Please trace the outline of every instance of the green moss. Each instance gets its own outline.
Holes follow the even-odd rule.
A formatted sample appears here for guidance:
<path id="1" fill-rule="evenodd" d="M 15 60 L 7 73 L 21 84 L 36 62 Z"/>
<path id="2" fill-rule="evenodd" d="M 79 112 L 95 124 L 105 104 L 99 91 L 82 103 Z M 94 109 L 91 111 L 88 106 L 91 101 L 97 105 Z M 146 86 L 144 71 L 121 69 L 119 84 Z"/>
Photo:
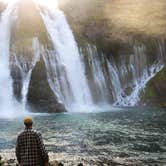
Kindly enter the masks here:
<path id="1" fill-rule="evenodd" d="M 145 97 L 143 98 L 148 99 L 156 97 L 156 95 L 153 88 L 152 87 L 148 87 L 146 90 Z"/>
<path id="2" fill-rule="evenodd" d="M 166 102 L 166 92 L 165 94 L 166 88 L 166 68 L 163 68 L 155 77 L 150 80 L 146 87 L 144 91 L 141 95 L 141 100 L 146 103 L 153 105 L 156 105 L 161 107 L 165 107 L 166 103 L 165 100 Z"/>
<path id="3" fill-rule="evenodd" d="M 160 81 L 165 82 L 166 80 L 166 68 L 163 68 L 156 76 L 155 78 L 154 76 L 154 81 L 155 81 L 162 82 Z"/>

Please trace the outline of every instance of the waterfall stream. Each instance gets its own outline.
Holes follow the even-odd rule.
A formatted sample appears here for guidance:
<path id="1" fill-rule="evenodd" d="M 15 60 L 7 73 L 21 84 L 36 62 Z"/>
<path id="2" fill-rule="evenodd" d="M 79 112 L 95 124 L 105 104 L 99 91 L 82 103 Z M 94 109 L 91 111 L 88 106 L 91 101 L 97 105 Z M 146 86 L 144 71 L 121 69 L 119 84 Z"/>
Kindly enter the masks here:
<path id="1" fill-rule="evenodd" d="M 79 109 L 83 109 L 92 105 L 93 104 L 85 73 L 84 65 L 79 54 L 79 53 L 76 42 L 75 43 L 74 37 L 64 15 L 58 8 L 53 10 L 50 8 L 47 9 L 49 10 L 45 10 L 44 13 L 41 13 L 43 19 L 46 27 L 52 39 L 55 51 L 54 54 L 50 54 L 48 58 L 47 57 L 44 59 L 51 59 L 52 66 L 51 63 L 49 66 L 53 72 L 54 76 L 54 78 L 50 78 L 52 81 L 55 77 L 56 78 L 55 82 L 57 83 L 53 85 L 59 84 L 56 88 L 58 88 L 58 92 L 64 94 L 62 95 L 57 95 L 63 97 L 59 99 L 67 106 L 67 108 L 74 110 L 73 109 L 75 108 L 79 110 Z M 47 60 L 47 64 L 50 63 Z"/>
<path id="2" fill-rule="evenodd" d="M 38 0 L 34 0 L 37 4 L 42 6 L 39 11 L 49 36 L 49 38 L 53 45 L 53 49 L 52 50 L 45 47 L 41 44 L 35 35 L 32 39 L 32 43 L 33 55 L 31 60 L 27 62 L 13 53 L 15 57 L 15 62 L 14 62 L 21 72 L 22 83 L 21 92 L 22 98 L 21 105 L 14 99 L 13 94 L 12 79 L 10 75 L 10 66 L 9 68 L 10 60 L 10 37 L 11 33 L 10 31 L 12 19 L 12 13 L 17 7 L 16 1 L 12 2 L 12 1 L 8 4 L 6 10 L 1 14 L 0 27 L 0 37 L 1 41 L 0 46 L 0 92 L 1 90 L 0 99 L 0 108 L 4 114 L 9 114 L 9 110 L 18 110 L 18 107 L 23 108 L 24 112 L 26 110 L 27 96 L 32 72 L 37 62 L 40 58 L 41 55 L 45 64 L 48 82 L 56 97 L 58 97 L 59 101 L 65 105 L 68 110 L 77 111 L 85 111 L 100 108 L 115 106 L 135 106 L 139 101 L 139 96 L 141 92 L 146 86 L 149 80 L 152 78 L 163 68 L 164 64 L 165 49 L 163 49 L 164 45 L 158 43 L 158 53 L 152 63 L 146 54 L 146 48 L 144 45 L 138 46 L 133 46 L 133 53 L 126 57 L 123 55 L 119 55 L 117 63 L 114 57 L 109 58 L 101 52 L 100 53 L 95 45 L 88 44 L 83 48 L 79 48 L 75 40 L 71 29 L 62 11 L 57 7 L 56 3 L 48 6 Z"/>
<path id="3" fill-rule="evenodd" d="M 39 42 L 37 38 L 33 38 L 32 41 L 32 46 L 34 54 L 33 58 L 32 59 L 32 63 L 31 61 L 29 68 L 28 66 L 28 70 L 26 66 L 25 69 L 23 65 L 22 67 L 17 59 L 17 64 L 19 67 L 22 73 L 23 83 L 21 94 L 22 94 L 22 100 L 23 110 L 26 111 L 27 97 L 28 92 L 29 88 L 29 85 L 31 77 L 32 71 L 34 68 L 37 62 L 40 58 L 40 51 Z"/>
<path id="4" fill-rule="evenodd" d="M 13 98 L 12 80 L 10 75 L 9 60 L 9 56 L 10 36 L 10 27 L 12 16 L 11 16 L 16 7 L 16 2 L 13 2 L 9 4 L 6 10 L 2 13 L 0 23 L 0 64 L 0 108 L 2 116 L 12 116 L 15 112 L 14 108 L 15 109 L 16 109 L 15 104 L 16 104 L 14 99 Z"/>

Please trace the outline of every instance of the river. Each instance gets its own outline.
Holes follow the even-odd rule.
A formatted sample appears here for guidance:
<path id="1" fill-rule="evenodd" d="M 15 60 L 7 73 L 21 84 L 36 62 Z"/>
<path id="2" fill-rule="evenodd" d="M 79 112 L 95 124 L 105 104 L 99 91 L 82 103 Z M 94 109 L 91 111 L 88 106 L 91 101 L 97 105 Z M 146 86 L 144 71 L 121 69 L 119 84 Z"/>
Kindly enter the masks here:
<path id="1" fill-rule="evenodd" d="M 50 153 L 51 160 L 57 160 L 61 161 L 67 165 L 72 165 L 75 163 L 82 162 L 88 165 L 101 165 L 102 162 L 108 165 L 112 163 L 128 165 L 151 165 L 156 164 L 161 165 L 166 165 L 166 114 L 165 110 L 152 108 L 132 108 L 118 109 L 112 108 L 112 110 L 101 112 L 79 113 L 49 114 L 33 114 L 34 122 L 34 128 L 40 131 L 42 134 L 47 148 Z M 0 124 L 1 128 L 0 133 L 0 153 L 13 154 L 17 135 L 23 128 L 22 118 L 9 119 L 1 119 Z"/>

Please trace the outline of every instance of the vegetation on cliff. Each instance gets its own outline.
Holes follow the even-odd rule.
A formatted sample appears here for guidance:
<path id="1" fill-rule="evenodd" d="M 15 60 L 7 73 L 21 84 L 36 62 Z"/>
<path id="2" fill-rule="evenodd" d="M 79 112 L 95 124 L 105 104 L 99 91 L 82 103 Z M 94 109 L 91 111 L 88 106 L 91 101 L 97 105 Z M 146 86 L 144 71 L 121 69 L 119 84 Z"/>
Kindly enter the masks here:
<path id="1" fill-rule="evenodd" d="M 144 102 L 149 105 L 162 107 L 166 107 L 166 93 L 165 95 L 166 89 L 166 67 L 164 67 L 155 77 L 151 79 L 144 90 L 144 92 L 142 92 L 142 102 Z"/>

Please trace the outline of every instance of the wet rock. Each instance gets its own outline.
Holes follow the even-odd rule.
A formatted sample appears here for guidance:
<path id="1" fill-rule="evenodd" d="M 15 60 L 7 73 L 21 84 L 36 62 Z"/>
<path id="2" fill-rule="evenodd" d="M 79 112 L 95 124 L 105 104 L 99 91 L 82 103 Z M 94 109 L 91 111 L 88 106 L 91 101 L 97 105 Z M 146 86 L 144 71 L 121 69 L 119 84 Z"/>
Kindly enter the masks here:
<path id="1" fill-rule="evenodd" d="M 141 96 L 141 102 L 147 105 L 163 107 L 164 108 L 166 108 L 166 92 L 165 94 L 166 88 L 166 67 L 164 67 L 155 77 L 150 80 L 145 89 L 142 93 Z"/>
<path id="2" fill-rule="evenodd" d="M 111 1 L 111 3 L 107 0 L 99 1 L 101 0 L 79 0 L 81 1 L 73 0 L 60 0 L 60 7 L 65 13 L 71 27 L 77 39 L 80 43 L 85 41 L 96 45 L 106 52 L 111 54 L 113 52 L 119 52 L 119 48 L 121 48 L 124 43 L 128 43 L 132 41 L 132 39 L 138 39 L 145 38 L 148 36 L 156 38 L 165 37 L 166 35 L 165 30 L 166 24 L 165 17 L 165 10 L 166 6 L 164 1 L 160 0 L 156 2 L 151 3 L 151 0 L 144 0 L 144 5 L 139 5 L 142 3 L 137 0 L 130 2 L 129 0 L 123 1 Z M 156 14 L 150 14 L 155 10 L 162 15 L 159 19 Z M 153 24 L 147 24 L 143 21 L 146 16 L 146 20 L 153 21 Z M 145 4 L 150 4 L 152 5 L 144 10 Z M 135 13 L 137 10 L 145 12 L 139 12 Z"/>
<path id="3" fill-rule="evenodd" d="M 142 102 L 143 102 L 149 105 L 153 105 L 151 106 L 157 105 L 157 106 L 165 108 L 166 106 L 166 93 L 165 95 L 166 87 L 166 68 L 164 67 L 155 77 L 150 80 L 142 94 L 142 98 L 141 96 Z"/>
<path id="4" fill-rule="evenodd" d="M 13 63 L 10 68 L 11 68 L 10 72 L 11 70 L 11 76 L 13 80 L 13 93 L 17 100 L 20 101 L 22 98 L 22 93 L 21 95 L 22 87 L 22 80 L 23 82 L 22 77 L 21 71 L 19 67 Z"/>
<path id="5" fill-rule="evenodd" d="M 48 83 L 46 70 L 45 65 L 43 59 L 40 59 L 39 63 L 38 61 L 32 72 L 27 99 L 32 109 L 32 111 L 37 112 L 47 112 L 52 113 L 61 112 L 65 112 L 66 110 L 63 104 L 60 103 L 50 87 L 49 83 Z"/>

